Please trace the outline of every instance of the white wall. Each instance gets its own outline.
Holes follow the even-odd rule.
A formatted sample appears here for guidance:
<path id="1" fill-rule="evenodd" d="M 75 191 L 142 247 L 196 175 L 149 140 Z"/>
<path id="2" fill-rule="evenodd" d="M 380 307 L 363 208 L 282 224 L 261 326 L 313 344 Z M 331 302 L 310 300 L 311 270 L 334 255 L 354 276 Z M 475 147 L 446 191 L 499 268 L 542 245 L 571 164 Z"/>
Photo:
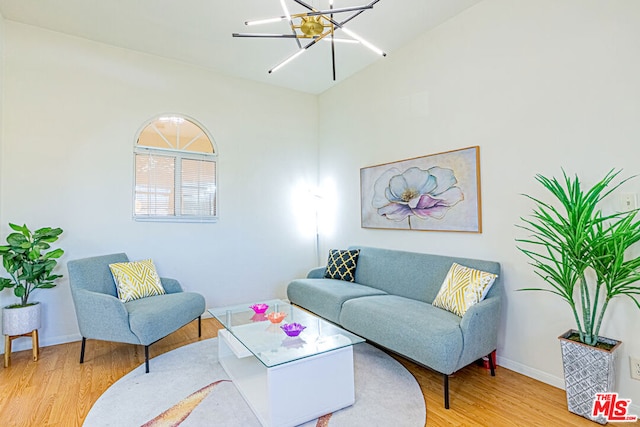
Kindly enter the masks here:
<path id="1" fill-rule="evenodd" d="M 622 168 L 626 176 L 640 173 L 640 2 L 633 0 L 539 0 L 533 1 L 487 0 L 475 6 L 320 96 L 320 180 L 335 181 L 337 216 L 333 233 L 323 237 L 323 249 L 361 244 L 500 261 L 506 289 L 498 352 L 499 364 L 558 386 L 563 386 L 558 336 L 574 325 L 568 306 L 548 293 L 516 292 L 518 288 L 542 285 L 513 241 L 523 235 L 514 225 L 533 208 L 520 193 L 542 196 L 543 192 L 533 179 L 536 173 L 559 176 L 562 167 L 571 174 L 578 173 L 586 186 L 595 183 L 611 168 Z M 359 168 L 363 167 L 476 145 L 481 147 L 483 234 L 374 230 L 360 228 Z M 640 404 L 640 383 L 630 379 L 628 355 L 640 356 L 637 326 L 640 322 L 640 313 L 630 300 L 617 300 L 611 304 L 602 334 L 624 341 L 619 362 L 619 394 Z M 625 190 L 640 194 L 640 179 L 634 180 Z"/>
<path id="2" fill-rule="evenodd" d="M 44 324 L 40 332 L 43 345 L 79 339 L 78 331 L 67 279 L 66 262 L 71 259 L 123 251 L 132 259 L 153 258 L 161 276 L 178 278 L 186 289 L 203 293 L 209 307 L 284 296 L 287 281 L 303 275 L 315 262 L 313 235 L 298 233 L 293 195 L 298 185 L 317 181 L 317 141 L 307 136 L 317 134 L 317 97 L 218 75 L 192 66 L 5 21 L 5 56 L 4 138 L 2 146 L 0 219 L 2 239 L 9 231 L 7 222 L 27 223 L 30 227 L 59 226 L 65 231 L 58 245 L 66 251 L 59 270 L 65 275 L 56 289 L 38 292 L 34 298 L 43 302 Z M 179 112 L 195 118 L 213 134 L 219 151 L 219 223 L 212 224 L 145 223 L 132 221 L 133 146 L 135 134 L 147 119 L 164 112 Z M 0 297 L 2 307 L 13 301 L 13 295 L 7 290 Z"/>

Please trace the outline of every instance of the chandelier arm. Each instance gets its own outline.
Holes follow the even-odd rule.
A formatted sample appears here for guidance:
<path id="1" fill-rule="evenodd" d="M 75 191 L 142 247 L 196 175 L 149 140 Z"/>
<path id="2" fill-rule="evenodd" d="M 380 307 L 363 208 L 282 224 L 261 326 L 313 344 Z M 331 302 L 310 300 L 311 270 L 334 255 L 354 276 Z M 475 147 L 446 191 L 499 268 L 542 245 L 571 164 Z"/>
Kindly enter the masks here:
<path id="1" fill-rule="evenodd" d="M 333 81 L 337 80 L 336 79 L 336 70 L 335 51 L 335 44 L 334 39 L 332 34 L 331 41 L 331 46 L 332 66 L 332 71 Z"/>
<path id="2" fill-rule="evenodd" d="M 333 9 L 327 10 L 316 10 L 302 14 L 308 16 L 314 16 L 328 14 L 340 13 L 358 11 L 363 12 L 374 7 L 371 5 L 363 5 L 365 6 L 360 6 L 340 8 Z"/>
<path id="3" fill-rule="evenodd" d="M 351 20 L 365 11 L 369 9 L 372 9 L 374 5 L 381 0 L 374 0 L 367 5 L 362 6 L 358 7 L 348 8 L 341 8 L 345 11 L 357 11 L 354 15 L 350 17 L 346 20 L 341 23 L 336 22 L 331 16 L 331 18 L 325 17 L 333 24 L 339 28 L 347 22 Z M 326 15 L 332 11 L 321 11 L 317 10 L 312 6 L 301 0 L 292 0 L 302 6 L 311 11 L 307 13 L 307 16 L 322 15 Z M 334 13 L 340 9 L 333 9 Z"/>
<path id="4" fill-rule="evenodd" d="M 337 80 L 336 79 L 336 73 L 335 52 L 335 43 L 334 36 L 335 28 L 332 24 L 331 29 L 331 45 L 332 67 L 332 71 L 333 81 Z M 333 12 L 334 10 L 333 5 L 333 1 L 331 1 L 330 4 L 330 8 L 332 12 L 330 16 L 332 20 L 334 16 Z"/>
<path id="5" fill-rule="evenodd" d="M 341 22 L 339 27 L 346 24 L 346 23 L 350 21 L 361 14 L 361 13 L 365 11 L 367 9 L 363 9 L 363 10 L 357 12 L 347 19 Z M 373 8 L 374 5 L 380 1 L 381 0 L 375 0 L 373 1 L 366 6 L 369 8 Z"/>
<path id="6" fill-rule="evenodd" d="M 278 22 L 284 20 L 288 19 L 287 18 L 286 16 L 278 16 L 280 17 L 268 18 L 259 19 L 257 20 L 245 21 L 245 25 L 248 26 L 265 24 L 269 23 Z"/>
<path id="7" fill-rule="evenodd" d="M 308 9 L 313 12 L 317 12 L 317 10 L 312 6 L 308 4 L 301 0 L 295 0 L 293 1 L 304 7 Z"/>
<path id="8" fill-rule="evenodd" d="M 356 34 L 352 31 L 346 28 L 342 28 L 343 33 L 344 32 L 353 39 L 356 40 L 369 49 L 377 54 L 378 54 L 384 57 L 387 55 L 386 53 L 375 46 L 360 36 Z"/>
<path id="9" fill-rule="evenodd" d="M 271 69 L 267 72 L 270 74 L 276 71 L 299 56 L 303 53 L 309 48 L 327 36 L 330 32 L 326 32 L 316 38 L 308 44 L 306 45 Z"/>
<path id="10" fill-rule="evenodd" d="M 313 38 L 313 39 L 310 43 L 303 47 L 305 50 L 314 45 L 318 42 L 320 41 L 330 34 L 330 32 L 328 31 L 326 32 L 321 34 Z"/>
<path id="11" fill-rule="evenodd" d="M 298 48 L 301 49 L 302 47 L 300 42 L 298 39 L 296 30 L 290 13 L 286 5 L 285 0 L 280 0 L 281 5 L 284 13 L 289 22 L 289 24 L 291 28 L 292 35 L 296 36 L 295 38 Z"/>
<path id="12" fill-rule="evenodd" d="M 292 55 L 287 58 L 271 69 L 267 72 L 270 74 L 276 71 L 299 56 L 307 50 L 305 49 L 299 49 Z"/>
<path id="13" fill-rule="evenodd" d="M 294 38 L 299 48 L 302 48 L 299 38 L 294 26 L 293 21 L 290 21 L 291 30 L 292 30 L 291 38 Z"/>
<path id="14" fill-rule="evenodd" d="M 232 33 L 233 38 L 234 37 L 245 38 L 294 38 L 298 39 L 299 37 L 297 35 L 293 34 L 277 34 L 255 33 Z"/>

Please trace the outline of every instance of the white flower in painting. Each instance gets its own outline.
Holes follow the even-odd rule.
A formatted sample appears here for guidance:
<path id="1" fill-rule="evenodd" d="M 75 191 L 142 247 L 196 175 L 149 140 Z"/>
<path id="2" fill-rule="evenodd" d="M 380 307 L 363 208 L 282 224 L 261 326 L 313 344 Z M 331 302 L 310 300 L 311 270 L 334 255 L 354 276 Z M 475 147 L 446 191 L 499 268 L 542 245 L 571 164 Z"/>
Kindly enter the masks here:
<path id="1" fill-rule="evenodd" d="M 435 166 L 425 171 L 414 166 L 402 173 L 396 168 L 392 168 L 384 172 L 376 181 L 374 185 L 374 196 L 371 205 L 378 210 L 378 214 L 394 221 L 401 221 L 410 216 L 416 216 L 423 219 L 430 218 L 440 219 L 444 217 L 449 209 L 464 199 L 464 195 L 459 187 L 454 186 L 457 182 L 453 170 Z"/>

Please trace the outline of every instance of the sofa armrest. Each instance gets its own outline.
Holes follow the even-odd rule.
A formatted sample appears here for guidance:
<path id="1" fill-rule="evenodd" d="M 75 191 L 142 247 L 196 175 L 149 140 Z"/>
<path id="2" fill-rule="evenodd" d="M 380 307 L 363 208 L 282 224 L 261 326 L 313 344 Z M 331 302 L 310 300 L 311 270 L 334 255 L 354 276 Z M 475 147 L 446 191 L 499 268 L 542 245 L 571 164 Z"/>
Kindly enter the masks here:
<path id="1" fill-rule="evenodd" d="M 470 307 L 461 319 L 460 326 L 464 339 L 464 349 L 459 364 L 459 368 L 464 366 L 488 354 L 496 349 L 501 312 L 500 306 L 501 302 L 501 298 L 488 298 Z"/>
<path id="2" fill-rule="evenodd" d="M 139 341 L 135 335 L 130 331 L 129 318 L 128 312 L 124 304 L 116 297 L 106 294 L 91 291 L 83 289 L 76 289 L 74 295 L 75 307 L 80 331 L 83 337 L 88 338 L 94 338 L 132 343 L 138 343 Z"/>
<path id="3" fill-rule="evenodd" d="M 322 267 L 318 267 L 313 269 L 308 272 L 307 277 L 308 278 L 318 279 L 319 278 L 323 278 L 325 273 L 326 268 L 327 267 L 323 266 Z"/>
<path id="4" fill-rule="evenodd" d="M 161 277 L 160 279 L 164 289 L 166 293 L 170 294 L 174 293 L 183 292 L 183 290 L 180 284 L 177 280 L 171 278 L 167 278 Z"/>

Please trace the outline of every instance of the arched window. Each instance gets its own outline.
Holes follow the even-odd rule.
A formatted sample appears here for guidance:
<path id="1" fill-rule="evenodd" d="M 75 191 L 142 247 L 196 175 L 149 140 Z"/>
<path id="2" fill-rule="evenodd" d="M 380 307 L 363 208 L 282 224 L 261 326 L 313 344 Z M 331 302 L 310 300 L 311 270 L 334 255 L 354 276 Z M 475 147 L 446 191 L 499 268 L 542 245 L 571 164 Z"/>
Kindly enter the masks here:
<path id="1" fill-rule="evenodd" d="M 188 221 L 215 221 L 217 217 L 217 152 L 212 138 L 206 130 L 193 119 L 177 114 L 165 114 L 150 120 L 137 135 L 134 152 L 135 164 L 134 220 Z"/>

